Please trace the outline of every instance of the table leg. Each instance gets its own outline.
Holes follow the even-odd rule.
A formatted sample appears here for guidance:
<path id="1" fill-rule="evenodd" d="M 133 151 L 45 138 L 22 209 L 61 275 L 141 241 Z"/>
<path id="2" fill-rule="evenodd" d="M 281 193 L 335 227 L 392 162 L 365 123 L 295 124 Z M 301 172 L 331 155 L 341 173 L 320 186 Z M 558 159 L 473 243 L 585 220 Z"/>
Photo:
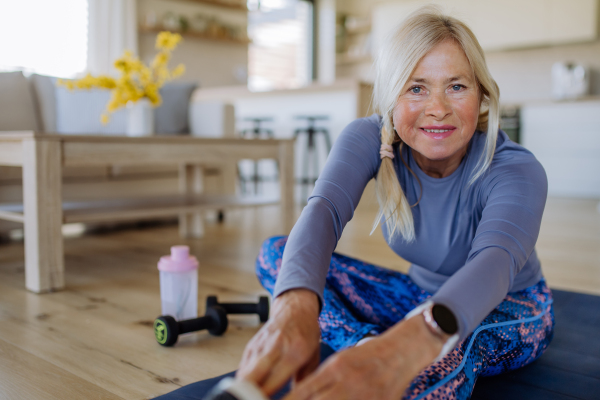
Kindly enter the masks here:
<path id="1" fill-rule="evenodd" d="M 61 171 L 62 165 L 61 142 L 52 140 L 44 140 L 28 139 L 23 141 L 23 180 L 25 248 L 25 272 L 27 289 L 37 293 L 52 291 L 64 288 L 64 257 L 62 231 L 63 218 L 62 213 L 62 181 Z"/>
<path id="2" fill-rule="evenodd" d="M 280 173 L 279 171 L 280 181 L 280 202 L 282 221 L 283 226 L 286 233 L 289 233 L 295 222 L 294 213 L 294 142 L 282 142 L 279 146 L 279 158 L 278 158 Z"/>
<path id="3" fill-rule="evenodd" d="M 203 192 L 204 181 L 203 183 L 204 172 L 202 167 L 198 165 L 190 165 L 185 164 L 180 165 L 179 176 L 179 191 L 183 194 L 198 194 Z M 179 232 L 181 238 L 201 238 L 204 234 L 203 214 L 199 212 L 194 213 L 182 213 L 179 217 Z"/>
<path id="4" fill-rule="evenodd" d="M 221 182 L 221 186 L 219 194 L 230 195 L 236 195 L 237 191 L 237 182 L 238 178 L 237 167 L 237 160 L 228 160 L 228 162 L 224 163 L 219 167 L 221 171 L 222 177 Z"/>

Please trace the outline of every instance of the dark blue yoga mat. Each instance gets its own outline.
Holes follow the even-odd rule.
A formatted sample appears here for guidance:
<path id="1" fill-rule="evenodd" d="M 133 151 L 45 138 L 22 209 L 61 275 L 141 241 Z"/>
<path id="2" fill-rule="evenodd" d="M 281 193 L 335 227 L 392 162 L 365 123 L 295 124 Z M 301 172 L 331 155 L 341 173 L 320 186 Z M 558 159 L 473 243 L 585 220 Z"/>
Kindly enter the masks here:
<path id="1" fill-rule="evenodd" d="M 548 349 L 537 361 L 519 370 L 493 377 L 479 378 L 474 389 L 472 400 L 494 400 L 517 399 L 540 400 L 570 400 L 575 399 L 596 400 L 600 399 L 600 296 L 581 294 L 557 290 L 553 290 L 556 322 L 554 338 Z"/>
<path id="2" fill-rule="evenodd" d="M 188 385 L 159 397 L 154 398 L 154 400 L 201 400 L 222 378 L 233 376 L 236 372 L 232 372 L 227 374 Z M 321 363 L 334 352 L 330 347 L 322 343 L 321 346 Z M 278 400 L 284 397 L 289 392 L 289 384 L 271 398 L 274 400 Z"/>
<path id="3" fill-rule="evenodd" d="M 556 321 L 555 334 L 550 347 L 536 362 L 518 370 L 493 377 L 479 378 L 470 399 L 475 400 L 592 400 L 600 400 L 600 296 L 595 296 L 557 290 L 553 290 Z M 233 372 L 229 374 L 191 384 L 154 399 L 167 400 L 201 400 L 205 394 L 225 376 L 233 376 Z M 332 354 L 332 349 L 325 345 L 321 345 L 322 360 Z M 281 399 L 290 388 L 286 387 L 272 399 Z"/>

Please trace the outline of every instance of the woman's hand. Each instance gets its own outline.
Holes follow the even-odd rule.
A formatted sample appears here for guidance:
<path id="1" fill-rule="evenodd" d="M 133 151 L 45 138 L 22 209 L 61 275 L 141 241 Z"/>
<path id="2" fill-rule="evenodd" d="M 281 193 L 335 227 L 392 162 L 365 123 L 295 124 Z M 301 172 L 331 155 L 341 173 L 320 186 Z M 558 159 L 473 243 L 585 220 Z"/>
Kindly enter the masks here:
<path id="1" fill-rule="evenodd" d="M 273 394 L 291 378 L 299 381 L 316 369 L 319 364 L 319 351 L 320 329 L 318 324 L 319 304 L 317 295 L 312 291 L 301 289 L 295 289 L 284 293 L 276 298 L 273 304 L 271 316 L 268 321 L 246 346 L 236 377 L 256 383 L 268 395 Z"/>
<path id="2" fill-rule="evenodd" d="M 331 400 L 342 399 L 346 400 L 359 399 L 397 400 L 401 398 L 412 380 L 433 361 L 442 348 L 443 341 L 431 333 L 425 324 L 421 315 L 399 323 L 380 336 L 367 342 L 360 346 L 347 349 L 330 357 L 316 372 L 297 385 L 284 400 Z"/>

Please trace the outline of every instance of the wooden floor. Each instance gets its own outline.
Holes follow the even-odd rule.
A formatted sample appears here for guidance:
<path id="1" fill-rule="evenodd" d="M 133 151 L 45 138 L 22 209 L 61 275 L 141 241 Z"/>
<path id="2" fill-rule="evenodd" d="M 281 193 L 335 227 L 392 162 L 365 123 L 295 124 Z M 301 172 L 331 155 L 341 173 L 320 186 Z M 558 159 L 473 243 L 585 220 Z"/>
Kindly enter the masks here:
<path id="1" fill-rule="evenodd" d="M 159 280 L 155 262 L 174 244 L 188 244 L 200 260 L 199 287 L 200 313 L 204 312 L 203 301 L 208 294 L 217 294 L 222 301 L 255 300 L 263 291 L 252 272 L 259 245 L 268 236 L 282 234 L 277 219 L 277 207 L 230 212 L 224 224 L 208 222 L 204 239 L 181 241 L 175 226 L 123 231 L 72 238 L 65 240 L 67 290 L 37 296 L 24 290 L 23 243 L 0 244 L 0 399 L 149 399 L 195 381 L 221 374 L 235 369 L 245 344 L 259 328 L 258 318 L 253 316 L 231 316 L 229 329 L 223 337 L 212 337 L 206 333 L 192 334 L 181 338 L 174 349 L 158 346 L 153 336 L 152 321 L 160 312 Z M 600 218 L 595 201 L 584 200 L 549 199 L 537 248 L 551 287 L 600 294 Z M 386 245 L 379 230 L 372 236 L 368 234 L 376 211 L 369 202 L 358 207 L 354 220 L 348 225 L 337 251 L 374 263 L 403 271 L 407 270 L 408 264 L 397 257 Z"/>

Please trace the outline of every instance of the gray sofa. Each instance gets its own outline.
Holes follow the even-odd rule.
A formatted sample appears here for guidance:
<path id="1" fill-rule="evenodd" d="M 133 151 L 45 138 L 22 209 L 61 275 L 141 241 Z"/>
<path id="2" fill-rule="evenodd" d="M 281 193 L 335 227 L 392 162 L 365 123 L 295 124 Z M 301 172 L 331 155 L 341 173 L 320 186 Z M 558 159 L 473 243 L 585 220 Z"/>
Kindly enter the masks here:
<path id="1" fill-rule="evenodd" d="M 100 121 L 100 117 L 110 97 L 110 92 L 103 90 L 87 90 L 71 91 L 57 84 L 57 78 L 34 74 L 26 78 L 21 71 L 0 73 L 0 131 L 21 130 L 32 130 L 65 134 L 105 134 L 122 135 L 126 129 L 126 110 L 119 110 L 113 114 L 109 123 L 104 126 Z M 176 81 L 165 85 L 160 91 L 163 99 L 162 105 L 154 110 L 156 132 L 160 135 L 188 134 L 189 130 L 189 115 L 190 97 L 198 85 L 194 83 Z"/>
<path id="2" fill-rule="evenodd" d="M 66 88 L 56 86 L 56 78 L 34 74 L 26 78 L 21 72 L 0 73 L 0 135 L 5 131 L 31 130 L 48 133 L 77 134 L 99 134 L 112 135 L 125 133 L 126 119 L 125 110 L 114 113 L 109 124 L 105 126 L 100 123 L 100 116 L 110 96 L 109 92 L 98 90 L 70 92 Z M 65 168 L 63 172 L 63 197 L 64 201 L 86 200 L 94 198 L 112 198 L 158 196 L 173 194 L 178 192 L 178 166 L 126 167 L 114 165 L 109 167 L 79 168 L 75 169 Z M 176 135 L 189 133 L 189 103 L 196 84 L 175 82 L 164 86 L 161 90 L 163 105 L 155 110 L 155 130 L 162 135 Z M 0 204 L 22 202 L 21 169 L 16 167 L 0 167 Z M 22 225 L 6 221 L 0 220 L 0 235 Z M 208 177 L 207 184 L 210 191 L 211 179 L 218 179 L 214 170 L 209 170 L 212 175 Z"/>

